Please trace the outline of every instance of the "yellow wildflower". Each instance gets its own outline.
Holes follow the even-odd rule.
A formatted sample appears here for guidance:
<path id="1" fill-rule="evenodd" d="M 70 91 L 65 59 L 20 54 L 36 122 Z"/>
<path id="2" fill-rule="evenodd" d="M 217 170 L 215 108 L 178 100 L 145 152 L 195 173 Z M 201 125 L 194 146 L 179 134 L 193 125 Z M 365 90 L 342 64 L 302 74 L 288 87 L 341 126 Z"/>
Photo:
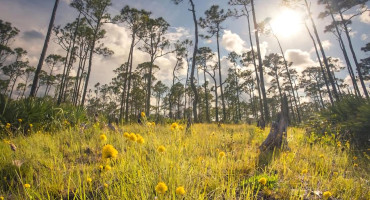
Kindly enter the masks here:
<path id="1" fill-rule="evenodd" d="M 29 124 L 29 127 L 32 128 L 33 126 L 33 124 Z"/>
<path id="2" fill-rule="evenodd" d="M 353 160 L 357 160 L 357 157 L 355 156 L 354 155 Z"/>
<path id="3" fill-rule="evenodd" d="M 111 166 L 107 165 L 104 167 L 105 171 L 107 171 L 111 170 Z"/>
<path id="4" fill-rule="evenodd" d="M 341 142 L 339 140 L 337 143 L 338 148 L 339 147 L 341 147 Z"/>
<path id="5" fill-rule="evenodd" d="M 8 124 L 7 122 L 6 127 L 8 130 L 11 126 L 11 124 L 9 123 Z"/>
<path id="6" fill-rule="evenodd" d="M 137 138 L 137 143 L 142 144 L 145 142 L 145 141 L 143 137 L 139 135 Z"/>
<path id="7" fill-rule="evenodd" d="M 332 196 L 331 192 L 329 191 L 325 191 L 323 194 L 323 198 L 326 199 L 327 199 L 331 196 Z"/>
<path id="8" fill-rule="evenodd" d="M 104 187 L 107 188 L 108 186 L 108 184 L 106 183 L 104 183 Z"/>
<path id="9" fill-rule="evenodd" d="M 177 187 L 176 190 L 176 194 L 180 195 L 184 195 L 186 193 L 184 187 L 180 186 L 182 187 Z"/>
<path id="10" fill-rule="evenodd" d="M 356 163 L 355 162 L 353 166 L 355 167 L 358 167 L 358 164 Z"/>
<path id="11" fill-rule="evenodd" d="M 168 188 L 164 182 L 159 182 L 155 188 L 156 192 L 162 194 L 164 194 L 168 189 Z"/>
<path id="12" fill-rule="evenodd" d="M 100 137 L 101 142 L 102 141 L 106 141 L 107 139 L 106 135 L 105 134 L 101 134 Z"/>
<path id="13" fill-rule="evenodd" d="M 137 140 L 137 137 L 135 133 L 131 133 L 129 137 L 130 140 L 134 142 Z"/>
<path id="14" fill-rule="evenodd" d="M 178 129 L 179 127 L 179 125 L 175 122 L 173 123 L 172 123 L 170 127 L 172 131 L 174 131 Z"/>
<path id="15" fill-rule="evenodd" d="M 22 119 L 18 119 L 19 123 L 22 123 L 23 120 Z"/>
<path id="16" fill-rule="evenodd" d="M 322 154 L 319 155 L 320 158 L 324 158 L 324 155 Z"/>
<path id="17" fill-rule="evenodd" d="M 334 177 L 335 176 L 338 176 L 338 172 L 333 172 Z"/>
<path id="18" fill-rule="evenodd" d="M 109 145 L 105 145 L 102 150 L 102 155 L 103 159 L 112 158 L 116 158 L 118 154 L 118 152 L 113 146 L 108 144 Z"/>
<path id="19" fill-rule="evenodd" d="M 158 151 L 161 153 L 165 152 L 166 150 L 166 148 L 162 145 L 158 147 Z"/>
<path id="20" fill-rule="evenodd" d="M 219 153 L 219 157 L 221 158 L 225 156 L 226 154 L 226 153 L 222 151 L 220 152 Z"/>
<path id="21" fill-rule="evenodd" d="M 104 167 L 101 165 L 99 166 L 99 170 L 103 170 Z"/>
<path id="22" fill-rule="evenodd" d="M 267 179 L 263 177 L 259 179 L 258 182 L 263 185 L 266 185 L 267 181 Z"/>
<path id="23" fill-rule="evenodd" d="M 124 137 L 129 138 L 130 136 L 131 135 L 127 132 L 126 131 L 123 135 Z"/>
<path id="24" fill-rule="evenodd" d="M 307 169 L 303 169 L 301 173 L 304 174 L 308 173 L 308 170 Z"/>
<path id="25" fill-rule="evenodd" d="M 24 184 L 25 189 L 26 188 L 30 188 L 31 187 L 30 184 Z"/>
<path id="26" fill-rule="evenodd" d="M 145 112 L 141 112 L 141 116 L 142 118 L 146 118 L 146 116 Z"/>
<path id="27" fill-rule="evenodd" d="M 154 126 L 157 124 L 154 122 L 152 122 L 151 125 Z"/>
<path id="28" fill-rule="evenodd" d="M 89 176 L 86 180 L 87 183 L 91 183 L 92 181 L 92 180 Z"/>
<path id="29" fill-rule="evenodd" d="M 2 196 L 0 196 L 0 200 L 4 200 L 4 197 Z"/>

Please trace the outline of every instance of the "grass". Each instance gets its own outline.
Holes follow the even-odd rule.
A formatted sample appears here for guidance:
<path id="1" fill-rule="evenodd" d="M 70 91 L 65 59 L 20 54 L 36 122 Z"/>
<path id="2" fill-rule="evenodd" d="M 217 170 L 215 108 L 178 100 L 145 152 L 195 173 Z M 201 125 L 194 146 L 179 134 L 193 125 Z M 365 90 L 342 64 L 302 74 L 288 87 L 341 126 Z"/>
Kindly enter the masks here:
<path id="1" fill-rule="evenodd" d="M 84 130 L 78 127 L 68 127 L 63 131 L 52 133 L 38 132 L 26 137 L 4 138 L 0 145 L 0 197 L 7 199 L 150 199 L 220 199 L 324 199 L 323 193 L 329 191 L 332 199 L 370 199 L 369 180 L 369 158 L 366 152 L 353 152 L 349 143 L 345 144 L 339 143 L 329 134 L 323 137 L 312 135 L 307 137 L 303 129 L 293 128 L 288 129 L 288 143 L 290 151 L 281 152 L 275 151 L 271 157 L 261 157 L 258 147 L 267 136 L 269 129 L 264 131 L 250 125 L 223 125 L 220 129 L 217 125 L 195 124 L 191 132 L 186 133 L 183 127 L 171 129 L 169 125 L 144 126 L 134 125 L 120 127 L 121 131 L 110 131 L 100 123 Z M 102 159 L 102 147 L 108 143 L 119 151 L 116 159 Z M 145 142 L 141 144 L 124 136 L 124 132 L 140 134 Z M 159 182 L 164 182 L 168 190 L 162 194 L 156 187 Z M 186 193 L 182 195 L 176 193 L 177 187 L 184 187 Z M 9 144 L 17 145 L 16 151 L 12 151 Z M 161 145 L 165 148 L 164 153 L 158 150 Z M 102 133 L 107 139 L 103 140 Z"/>

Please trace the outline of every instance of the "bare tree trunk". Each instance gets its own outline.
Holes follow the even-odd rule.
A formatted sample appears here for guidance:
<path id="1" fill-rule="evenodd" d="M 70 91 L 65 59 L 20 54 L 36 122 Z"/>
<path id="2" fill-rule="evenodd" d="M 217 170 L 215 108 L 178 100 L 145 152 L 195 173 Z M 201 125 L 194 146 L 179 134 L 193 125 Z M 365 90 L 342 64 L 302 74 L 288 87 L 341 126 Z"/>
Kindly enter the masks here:
<path id="1" fill-rule="evenodd" d="M 41 71 L 45 57 L 49 42 L 51 35 L 52 30 L 54 23 L 57 9 L 59 2 L 59 0 L 55 0 L 55 2 L 51 18 L 49 24 L 47 35 L 45 40 L 43 48 L 39 61 L 38 65 L 36 69 L 33 82 L 30 93 L 30 97 L 35 97 L 36 95 L 36 91 L 39 78 L 39 75 Z"/>
<path id="2" fill-rule="evenodd" d="M 321 41 L 319 36 L 317 30 L 316 26 L 312 17 L 311 11 L 309 6 L 307 0 L 305 0 L 305 2 L 308 14 L 310 18 L 314 31 L 314 33 L 316 37 L 317 42 L 319 45 L 321 53 L 322 54 L 324 63 L 326 68 L 330 83 L 331 83 L 335 99 L 338 101 L 339 99 L 338 93 L 336 88 L 334 80 L 330 72 L 329 64 L 326 57 L 324 49 L 323 49 Z"/>
<path id="3" fill-rule="evenodd" d="M 328 81 L 326 77 L 326 73 L 325 73 L 323 65 L 318 51 L 316 43 L 313 36 L 310 31 L 306 23 L 305 22 L 305 26 L 313 42 L 315 50 L 320 66 L 321 72 L 323 76 L 328 93 L 331 104 L 333 105 L 334 103 L 331 92 Z"/>
<path id="4" fill-rule="evenodd" d="M 347 38 L 348 42 L 356 67 L 359 79 L 363 89 L 364 95 L 365 93 L 366 98 L 369 98 L 369 95 L 364 82 L 363 77 L 360 66 L 357 59 L 356 55 L 353 48 L 352 42 L 350 37 L 348 28 L 343 17 L 343 15 L 341 11 L 339 11 L 340 16 L 342 21 Z"/>
<path id="5" fill-rule="evenodd" d="M 198 92 L 194 83 L 194 75 L 196 64 L 196 62 L 195 61 L 198 50 L 198 25 L 196 16 L 195 11 L 195 6 L 193 2 L 193 0 L 189 0 L 192 8 L 191 10 L 193 15 L 193 19 L 195 28 L 195 41 L 194 45 L 193 56 L 191 72 L 190 81 L 191 79 L 191 87 L 193 91 L 194 95 L 193 108 L 194 122 L 198 122 L 197 113 L 197 105 L 199 96 L 198 98 Z"/>
<path id="6" fill-rule="evenodd" d="M 265 121 L 262 121 L 260 124 L 263 129 L 265 127 L 265 123 L 268 123 L 270 119 L 269 115 L 269 111 L 267 103 L 267 99 L 264 82 L 264 78 L 262 64 L 262 60 L 259 41 L 258 26 L 255 11 L 254 4 L 254 0 L 251 0 L 252 10 L 254 24 L 255 30 L 256 43 L 257 47 L 257 52 L 259 63 L 260 81 L 260 85 L 263 98 L 264 110 L 264 117 Z"/>
<path id="7" fill-rule="evenodd" d="M 358 94 L 358 96 L 361 96 L 361 94 L 360 94 L 353 70 L 350 62 L 348 56 L 345 45 L 344 44 L 341 34 L 338 27 L 337 22 L 334 17 L 334 16 L 330 7 L 330 5 L 328 5 L 330 11 L 330 15 L 332 19 L 335 26 L 336 32 L 337 32 L 340 45 L 342 51 L 346 62 L 348 71 L 351 78 L 354 89 L 356 94 Z"/>
<path id="8" fill-rule="evenodd" d="M 281 107 L 281 112 L 278 114 L 277 121 L 272 123 L 270 132 L 268 136 L 264 142 L 263 142 L 259 148 L 262 152 L 269 150 L 280 149 L 281 147 L 286 148 L 288 148 L 287 136 L 288 120 L 289 118 L 288 103 L 286 95 L 284 95 Z"/>
<path id="9" fill-rule="evenodd" d="M 222 121 L 226 122 L 226 108 L 225 103 L 223 90 L 223 86 L 221 72 L 221 64 L 220 57 L 219 40 L 219 31 L 217 31 L 216 36 L 217 44 L 218 60 L 219 79 L 220 82 L 219 87 L 220 85 L 221 97 L 223 113 L 223 117 Z"/>
<path id="10" fill-rule="evenodd" d="M 91 72 L 92 64 L 93 55 L 95 47 L 95 45 L 97 34 L 98 28 L 95 32 L 93 39 L 92 44 L 90 51 L 89 62 L 88 66 L 88 70 L 85 83 L 84 88 L 84 89 L 81 102 L 81 106 L 84 106 L 86 95 L 88 87 L 89 80 Z"/>
<path id="11" fill-rule="evenodd" d="M 129 72 L 127 76 L 128 77 L 127 92 L 126 102 L 125 115 L 125 121 L 128 122 L 129 118 L 129 103 L 128 103 L 130 95 L 131 79 L 132 70 L 133 60 L 133 45 L 130 50 L 130 57 L 129 55 L 130 60 L 128 66 L 126 67 L 129 67 Z M 135 38 L 135 34 L 137 33 L 133 33 L 133 37 L 132 41 L 134 44 Z"/>
<path id="12" fill-rule="evenodd" d="M 256 78 L 257 84 L 258 93 L 259 101 L 259 108 L 261 115 L 261 119 L 263 123 L 261 124 L 264 124 L 264 117 L 263 106 L 261 94 L 260 80 L 259 77 L 257 67 L 255 55 L 252 38 L 250 22 L 249 13 L 247 12 L 248 25 L 249 35 L 250 42 L 252 54 L 253 63 L 254 65 Z M 245 9 L 247 11 L 248 11 L 246 7 Z"/>

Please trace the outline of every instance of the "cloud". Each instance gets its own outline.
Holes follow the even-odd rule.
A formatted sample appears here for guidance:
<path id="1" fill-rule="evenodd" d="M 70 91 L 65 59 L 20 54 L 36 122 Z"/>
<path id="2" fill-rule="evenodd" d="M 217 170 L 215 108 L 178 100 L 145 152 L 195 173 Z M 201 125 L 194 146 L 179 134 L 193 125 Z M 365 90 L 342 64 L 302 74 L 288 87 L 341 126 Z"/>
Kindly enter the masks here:
<path id="1" fill-rule="evenodd" d="M 323 42 L 322 40 L 322 45 L 324 49 L 329 50 L 332 45 L 330 41 L 328 40 L 324 40 Z"/>
<path id="2" fill-rule="evenodd" d="M 34 30 L 30 30 L 32 31 L 27 31 L 23 32 L 23 36 L 22 37 L 27 40 L 38 39 L 42 39 L 44 38 L 44 34 L 41 33 L 41 32 Z"/>
<path id="3" fill-rule="evenodd" d="M 302 51 L 301 49 L 288 49 L 287 51 L 286 49 L 285 55 L 288 62 L 293 62 L 293 67 L 299 72 L 303 71 L 306 68 L 310 66 L 314 66 L 318 64 L 310 58 L 310 53 L 306 51 Z"/>
<path id="4" fill-rule="evenodd" d="M 368 11 L 363 13 L 362 13 L 359 18 L 360 18 L 360 21 L 367 24 L 370 24 L 370 12 Z"/>
<path id="5" fill-rule="evenodd" d="M 368 37 L 367 34 L 362 34 L 361 36 L 361 40 L 365 41 Z"/>
<path id="6" fill-rule="evenodd" d="M 182 40 L 191 37 L 190 32 L 189 34 L 189 29 L 187 29 L 183 27 L 172 27 L 168 30 L 170 30 L 170 32 L 166 34 L 167 39 L 171 41 L 172 42 L 174 42 L 178 40 Z"/>
<path id="7" fill-rule="evenodd" d="M 245 45 L 245 41 L 241 39 L 239 35 L 235 33 L 233 33 L 229 30 L 224 30 L 224 33 L 222 37 L 222 41 L 221 43 L 224 48 L 228 51 L 230 52 L 234 51 L 239 54 L 241 54 L 244 49 L 245 51 L 244 43 Z"/>

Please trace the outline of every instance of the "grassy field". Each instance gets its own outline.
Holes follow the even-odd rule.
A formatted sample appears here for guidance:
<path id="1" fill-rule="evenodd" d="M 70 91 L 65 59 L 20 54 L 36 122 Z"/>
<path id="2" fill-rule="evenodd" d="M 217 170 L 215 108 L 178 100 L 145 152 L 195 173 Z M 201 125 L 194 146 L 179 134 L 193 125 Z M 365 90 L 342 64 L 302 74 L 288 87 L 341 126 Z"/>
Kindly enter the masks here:
<path id="1" fill-rule="evenodd" d="M 100 124 L 96 124 L 84 130 L 78 127 L 68 127 L 63 131 L 52 133 L 38 132 L 26 137 L 5 138 L 0 144 L 0 199 L 203 199 L 370 199 L 369 166 L 369 156 L 364 152 L 353 151 L 349 143 L 340 143 L 329 133 L 322 137 L 306 135 L 303 129 L 293 128 L 288 129 L 288 139 L 289 151 L 275 152 L 273 156 L 261 156 L 258 148 L 270 130 L 262 130 L 250 125 L 218 125 L 197 124 L 193 126 L 192 131 L 187 133 L 181 125 L 159 125 L 149 124 L 145 126 L 135 125 L 119 127 L 120 131 L 112 131 Z"/>

